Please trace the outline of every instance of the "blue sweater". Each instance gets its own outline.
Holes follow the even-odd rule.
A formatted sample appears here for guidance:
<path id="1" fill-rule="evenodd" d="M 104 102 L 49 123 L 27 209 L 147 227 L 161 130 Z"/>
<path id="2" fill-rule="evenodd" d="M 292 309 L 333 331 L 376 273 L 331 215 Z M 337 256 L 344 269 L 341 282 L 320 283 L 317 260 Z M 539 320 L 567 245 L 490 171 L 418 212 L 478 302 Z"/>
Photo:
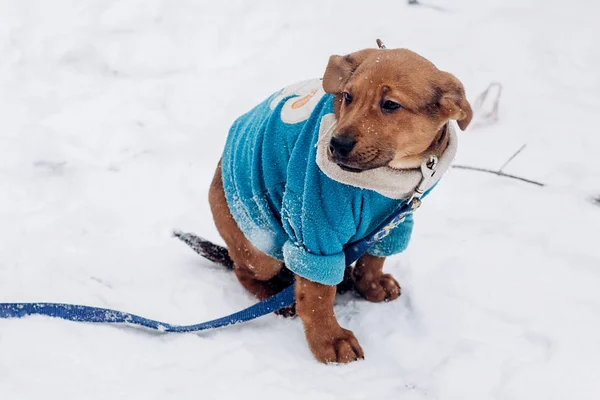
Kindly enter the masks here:
<path id="1" fill-rule="evenodd" d="M 325 115 L 334 113 L 333 106 L 334 96 L 315 89 L 304 96 L 296 94 L 291 87 L 275 94 L 235 121 L 230 130 L 222 160 L 223 185 L 228 205 L 233 217 L 246 237 L 256 248 L 281 261 L 293 272 L 312 281 L 332 286 L 342 281 L 345 268 L 344 246 L 369 234 L 403 201 L 386 197 L 374 191 L 344 184 L 330 178 L 322 172 L 316 162 L 316 147 L 321 119 Z M 378 256 L 388 256 L 403 251 L 409 243 L 413 225 L 412 215 L 383 240 L 372 247 L 368 253 Z"/>

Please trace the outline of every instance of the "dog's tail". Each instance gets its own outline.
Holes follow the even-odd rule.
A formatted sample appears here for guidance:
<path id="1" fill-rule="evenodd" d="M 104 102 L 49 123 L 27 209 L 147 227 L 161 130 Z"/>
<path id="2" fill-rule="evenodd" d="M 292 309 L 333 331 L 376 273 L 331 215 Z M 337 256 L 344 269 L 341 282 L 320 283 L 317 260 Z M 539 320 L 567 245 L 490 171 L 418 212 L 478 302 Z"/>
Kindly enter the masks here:
<path id="1" fill-rule="evenodd" d="M 188 245 L 190 248 L 203 257 L 211 261 L 227 268 L 233 270 L 234 266 L 233 260 L 230 257 L 228 251 L 225 247 L 215 244 L 192 233 L 186 233 L 179 231 L 174 231 L 173 235 Z M 277 293 L 284 289 L 294 282 L 294 274 L 287 268 L 284 265 L 280 272 L 274 277 L 267 282 Z M 352 268 L 346 268 L 343 281 L 337 285 L 337 293 L 343 293 L 353 290 L 354 285 L 354 281 L 352 277 Z"/>
<path id="2" fill-rule="evenodd" d="M 173 235 L 188 245 L 190 248 L 203 257 L 215 263 L 222 265 L 229 269 L 233 269 L 233 262 L 229 255 L 228 250 L 224 247 L 218 245 L 211 242 L 191 233 L 186 233 L 179 231 L 174 231 Z"/>

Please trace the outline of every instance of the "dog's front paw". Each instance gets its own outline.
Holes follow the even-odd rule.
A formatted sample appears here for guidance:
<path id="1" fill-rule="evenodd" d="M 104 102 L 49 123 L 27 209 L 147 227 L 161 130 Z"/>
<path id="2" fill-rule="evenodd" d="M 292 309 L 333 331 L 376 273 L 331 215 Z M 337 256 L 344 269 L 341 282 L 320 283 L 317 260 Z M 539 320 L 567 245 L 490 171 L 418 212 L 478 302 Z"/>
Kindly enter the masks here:
<path id="1" fill-rule="evenodd" d="M 310 348 L 317 360 L 324 363 L 347 363 L 364 358 L 364 353 L 356 338 L 352 332 L 343 328 L 339 328 L 339 330 L 333 335 L 321 332 L 316 332 L 310 335 L 306 333 Z"/>
<path id="2" fill-rule="evenodd" d="M 382 273 L 367 280 L 365 276 L 355 280 L 355 289 L 368 301 L 375 302 L 390 301 L 398 298 L 401 294 L 401 287 L 391 274 L 384 274 Z"/>

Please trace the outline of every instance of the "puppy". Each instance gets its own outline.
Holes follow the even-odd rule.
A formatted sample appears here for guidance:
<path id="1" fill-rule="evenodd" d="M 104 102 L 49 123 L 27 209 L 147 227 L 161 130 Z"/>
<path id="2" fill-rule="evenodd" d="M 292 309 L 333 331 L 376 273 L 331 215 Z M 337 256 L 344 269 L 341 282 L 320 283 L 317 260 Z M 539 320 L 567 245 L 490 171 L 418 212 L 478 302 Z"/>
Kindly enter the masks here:
<path id="1" fill-rule="evenodd" d="M 436 173 L 427 187 L 429 192 L 449 167 L 456 153 L 457 139 L 451 119 L 464 131 L 473 115 L 461 82 L 451 74 L 439 70 L 428 60 L 407 49 L 366 49 L 344 56 L 330 56 L 323 78 L 294 85 L 276 93 L 234 122 L 230 130 L 224 152 L 216 170 L 209 194 L 210 204 L 216 226 L 227 246 L 237 278 L 243 286 L 261 300 L 275 294 L 277 290 L 270 282 L 285 265 L 295 276 L 296 311 L 302 320 L 310 349 L 318 361 L 345 363 L 364 358 L 363 350 L 353 333 L 338 325 L 333 308 L 336 286 L 345 277 L 344 246 L 368 235 L 402 203 L 406 201 L 421 179 L 420 164 L 434 154 L 439 160 Z M 351 274 L 358 292 L 367 300 L 377 302 L 396 299 L 400 294 L 400 286 L 392 276 L 381 271 L 386 257 L 403 251 L 408 246 L 413 224 L 412 216 L 408 218 L 358 260 Z"/>

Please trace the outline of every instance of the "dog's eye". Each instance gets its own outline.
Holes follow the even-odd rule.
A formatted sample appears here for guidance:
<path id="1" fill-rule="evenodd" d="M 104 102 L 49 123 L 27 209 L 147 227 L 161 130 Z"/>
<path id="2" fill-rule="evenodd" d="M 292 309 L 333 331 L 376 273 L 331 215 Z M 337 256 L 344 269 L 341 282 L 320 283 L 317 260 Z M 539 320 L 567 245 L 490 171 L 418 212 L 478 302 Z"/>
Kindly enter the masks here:
<path id="1" fill-rule="evenodd" d="M 351 95 L 347 92 L 343 92 L 344 103 L 349 104 L 351 103 L 353 99 Z"/>
<path id="2" fill-rule="evenodd" d="M 402 107 L 401 105 L 395 102 L 390 100 L 386 100 L 381 106 L 383 111 L 387 112 L 391 112 L 396 110 Z"/>

